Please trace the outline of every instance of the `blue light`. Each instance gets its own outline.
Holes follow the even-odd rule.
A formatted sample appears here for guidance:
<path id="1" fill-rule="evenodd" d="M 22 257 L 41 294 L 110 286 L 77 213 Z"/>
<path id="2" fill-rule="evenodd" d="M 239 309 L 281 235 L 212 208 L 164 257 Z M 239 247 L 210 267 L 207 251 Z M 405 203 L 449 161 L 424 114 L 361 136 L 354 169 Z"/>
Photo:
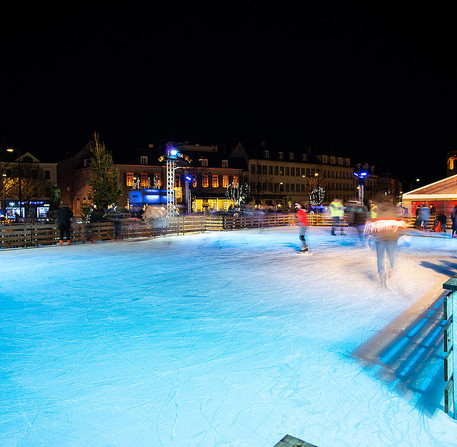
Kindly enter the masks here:
<path id="1" fill-rule="evenodd" d="M 188 175 L 186 175 L 185 178 L 185 180 L 190 182 L 191 180 L 192 182 L 192 177 Z"/>
<path id="2" fill-rule="evenodd" d="M 175 149 L 171 149 L 169 153 L 170 156 L 176 156 L 178 153 L 179 152 Z"/>
<path id="3" fill-rule="evenodd" d="M 360 176 L 364 177 L 368 175 L 367 172 L 364 171 L 360 173 Z"/>

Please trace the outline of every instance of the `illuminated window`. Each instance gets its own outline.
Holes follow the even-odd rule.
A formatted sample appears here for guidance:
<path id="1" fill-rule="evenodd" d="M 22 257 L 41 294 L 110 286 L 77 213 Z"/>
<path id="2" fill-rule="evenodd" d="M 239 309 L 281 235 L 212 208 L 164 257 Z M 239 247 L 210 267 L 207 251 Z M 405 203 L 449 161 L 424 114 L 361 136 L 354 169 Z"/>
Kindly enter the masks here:
<path id="1" fill-rule="evenodd" d="M 206 167 L 208 166 L 208 159 L 204 158 L 202 158 L 201 160 L 200 158 L 201 166 Z"/>
<path id="2" fill-rule="evenodd" d="M 154 174 L 155 181 L 158 189 L 159 188 L 162 186 L 161 175 L 159 174 Z"/>
<path id="3" fill-rule="evenodd" d="M 127 172 L 126 175 L 126 186 L 128 186 L 132 187 L 133 185 L 133 181 L 134 173 L 132 172 Z"/>
<path id="4" fill-rule="evenodd" d="M 223 187 L 226 188 L 229 186 L 229 176 L 227 175 L 223 175 L 222 184 Z"/>
<path id="5" fill-rule="evenodd" d="M 146 173 L 141 173 L 140 176 L 141 182 L 141 186 L 147 188 L 149 186 L 148 183 L 148 174 Z"/>
<path id="6" fill-rule="evenodd" d="M 202 178 L 202 187 L 207 188 L 209 185 L 208 175 L 203 175 Z"/>
<path id="7" fill-rule="evenodd" d="M 283 152 L 278 152 L 278 159 L 283 159 L 284 157 L 284 156 Z"/>
<path id="8" fill-rule="evenodd" d="M 228 168 L 228 160 L 222 160 L 222 167 L 224 168 Z"/>
<path id="9" fill-rule="evenodd" d="M 233 185 L 235 186 L 239 185 L 239 177 L 238 175 L 234 175 L 233 178 Z"/>
<path id="10" fill-rule="evenodd" d="M 218 188 L 219 186 L 219 176 L 217 175 L 212 175 L 212 187 L 214 188 Z"/>
<path id="11" fill-rule="evenodd" d="M 140 156 L 140 164 L 145 165 L 149 164 L 148 163 L 148 156 Z"/>
<path id="12" fill-rule="evenodd" d="M 290 152 L 289 155 L 289 160 L 294 160 L 294 153 Z"/>
<path id="13" fill-rule="evenodd" d="M 269 159 L 270 157 L 270 151 L 268 150 L 264 150 L 264 157 L 265 159 Z"/>

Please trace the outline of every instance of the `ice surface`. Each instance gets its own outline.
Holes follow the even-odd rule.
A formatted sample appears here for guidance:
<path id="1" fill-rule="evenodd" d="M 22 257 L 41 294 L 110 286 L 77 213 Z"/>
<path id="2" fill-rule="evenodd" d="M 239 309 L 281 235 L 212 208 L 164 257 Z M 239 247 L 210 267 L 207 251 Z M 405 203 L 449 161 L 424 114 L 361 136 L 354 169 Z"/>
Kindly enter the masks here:
<path id="1" fill-rule="evenodd" d="M 328 229 L 310 228 L 307 235 L 313 256 L 298 254 L 299 242 L 296 226 L 272 229 L 220 232 L 145 240 L 1 251 L 0 292 L 0 447 L 79 446 L 273 447 L 286 433 L 321 447 L 359 446 L 434 447 L 457 446 L 457 423 L 443 412 L 443 367 L 441 286 L 456 270 L 457 239 L 408 236 L 401 241 L 397 268 L 386 290 L 376 284 L 375 250 L 360 247 L 355 233 L 331 238 Z"/>

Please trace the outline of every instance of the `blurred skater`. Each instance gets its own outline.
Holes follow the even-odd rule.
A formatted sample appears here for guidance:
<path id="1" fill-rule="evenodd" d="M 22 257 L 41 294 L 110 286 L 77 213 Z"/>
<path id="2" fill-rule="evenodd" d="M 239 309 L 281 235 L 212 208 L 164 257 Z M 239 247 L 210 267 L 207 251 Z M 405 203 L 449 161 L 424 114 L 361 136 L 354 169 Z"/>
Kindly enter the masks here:
<path id="1" fill-rule="evenodd" d="M 394 204 L 392 196 L 380 195 L 377 201 L 378 205 L 377 217 L 370 219 L 366 226 L 366 233 L 371 234 L 375 239 L 377 259 L 378 281 L 384 288 L 386 285 L 386 271 L 384 265 L 384 260 L 386 253 L 390 264 L 389 277 L 393 270 L 396 260 L 398 239 L 402 234 L 403 230 L 407 228 L 405 223 L 399 214 Z"/>
<path id="2" fill-rule="evenodd" d="M 454 238 L 457 236 L 457 205 L 456 205 L 451 213 L 451 225 L 452 223 L 451 230 L 451 237 Z"/>
<path id="3" fill-rule="evenodd" d="M 428 222 L 430 219 L 430 210 L 428 206 L 424 203 L 423 203 L 419 210 L 419 215 L 418 213 L 420 229 L 427 231 L 428 226 Z"/>
<path id="4" fill-rule="evenodd" d="M 308 247 L 305 236 L 307 229 L 309 225 L 306 211 L 303 203 L 296 203 L 297 211 L 295 215 L 295 220 L 300 227 L 299 233 L 299 237 L 301 245 L 300 253 L 308 252 Z"/>
<path id="5" fill-rule="evenodd" d="M 350 225 L 356 228 L 358 233 L 359 239 L 363 247 L 366 247 L 365 226 L 367 221 L 368 215 L 368 209 L 364 204 L 360 204 L 353 205 L 349 214 L 348 215 L 348 220 L 350 223 Z"/>
<path id="6" fill-rule="evenodd" d="M 342 201 L 338 198 L 334 198 L 334 200 L 330 203 L 329 207 L 332 220 L 332 226 L 331 235 L 336 236 L 336 229 L 339 228 L 342 236 L 344 234 L 343 229 L 344 207 Z"/>

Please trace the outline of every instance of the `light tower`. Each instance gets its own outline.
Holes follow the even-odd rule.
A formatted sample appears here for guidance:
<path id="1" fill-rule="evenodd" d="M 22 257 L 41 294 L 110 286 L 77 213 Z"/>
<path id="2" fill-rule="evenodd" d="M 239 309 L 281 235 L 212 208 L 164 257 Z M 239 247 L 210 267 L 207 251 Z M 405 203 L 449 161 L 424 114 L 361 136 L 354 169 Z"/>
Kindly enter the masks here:
<path id="1" fill-rule="evenodd" d="M 167 192 L 166 196 L 167 200 L 166 209 L 166 218 L 172 218 L 177 216 L 177 210 L 175 192 L 175 182 L 176 170 L 177 168 L 189 165 L 191 161 L 188 157 L 183 155 L 174 145 L 173 143 L 169 142 L 166 146 L 165 156 L 160 156 L 159 161 L 166 161 L 166 184 Z"/>

